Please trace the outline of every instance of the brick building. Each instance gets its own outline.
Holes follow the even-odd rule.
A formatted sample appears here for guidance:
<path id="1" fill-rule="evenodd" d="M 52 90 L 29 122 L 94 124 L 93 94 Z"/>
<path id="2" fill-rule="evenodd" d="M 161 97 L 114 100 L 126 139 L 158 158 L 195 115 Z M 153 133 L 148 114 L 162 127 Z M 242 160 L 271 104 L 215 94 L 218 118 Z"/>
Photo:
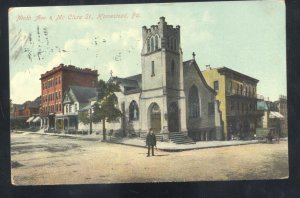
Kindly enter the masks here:
<path id="1" fill-rule="evenodd" d="M 35 114 L 38 114 L 39 112 L 40 103 L 41 97 L 37 97 L 34 101 L 27 101 L 22 104 L 13 104 L 13 107 L 12 118 L 18 118 L 23 117 L 27 118 L 30 117 Z"/>
<path id="2" fill-rule="evenodd" d="M 40 113 L 42 117 L 42 124 L 46 130 L 54 128 L 55 122 L 54 124 L 54 119 L 55 115 L 63 113 L 63 93 L 67 90 L 69 86 L 73 85 L 89 87 L 95 87 L 97 83 L 98 78 L 98 74 L 97 70 L 93 70 L 86 68 L 79 68 L 72 65 L 68 65 L 60 64 L 59 66 L 55 67 L 51 70 L 41 75 L 41 106 Z"/>

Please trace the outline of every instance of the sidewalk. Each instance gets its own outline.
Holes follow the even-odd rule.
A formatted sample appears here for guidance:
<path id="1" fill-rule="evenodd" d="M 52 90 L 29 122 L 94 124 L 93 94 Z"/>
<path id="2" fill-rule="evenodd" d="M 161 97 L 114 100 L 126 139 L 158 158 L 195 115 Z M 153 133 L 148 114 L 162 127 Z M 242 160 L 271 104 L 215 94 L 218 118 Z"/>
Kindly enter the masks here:
<path id="1" fill-rule="evenodd" d="M 239 145 L 256 144 L 260 142 L 257 140 L 250 140 L 246 141 L 238 140 L 234 140 L 232 141 L 203 141 L 197 142 L 194 144 L 176 144 L 172 142 L 162 142 L 158 141 L 157 143 L 157 147 L 159 150 L 171 152 L 176 152 L 181 151 L 198 149 L 213 148 L 223 147 L 230 146 L 237 146 Z M 37 132 L 19 131 L 13 131 L 17 133 L 45 135 L 54 136 L 58 136 L 62 137 L 82 140 L 91 141 L 101 141 L 102 139 L 102 135 L 90 134 L 92 135 L 80 135 L 64 134 L 50 133 L 46 133 L 41 131 Z M 109 141 L 111 140 L 109 136 L 107 136 L 108 143 L 112 143 L 125 145 L 145 148 L 146 147 L 145 140 L 143 140 L 139 138 L 113 138 L 113 141 Z"/>
<path id="2" fill-rule="evenodd" d="M 235 140 L 236 141 L 201 141 L 197 142 L 194 144 L 176 144 L 172 142 L 162 142 L 158 141 L 157 143 L 157 147 L 159 150 L 171 152 L 176 152 L 190 150 L 198 149 L 213 148 L 231 146 L 243 145 L 250 144 L 254 144 L 259 143 L 258 140 L 243 141 L 239 141 Z M 137 138 L 131 138 L 133 139 L 126 138 L 124 138 L 115 143 L 132 146 L 145 147 L 145 141 Z"/>

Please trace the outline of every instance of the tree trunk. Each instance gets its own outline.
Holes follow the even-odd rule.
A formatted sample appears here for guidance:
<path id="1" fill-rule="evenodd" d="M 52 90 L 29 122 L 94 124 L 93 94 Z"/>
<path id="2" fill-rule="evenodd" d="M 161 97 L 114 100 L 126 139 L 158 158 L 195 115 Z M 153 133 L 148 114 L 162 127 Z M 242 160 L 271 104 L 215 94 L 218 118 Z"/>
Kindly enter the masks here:
<path id="1" fill-rule="evenodd" d="M 89 130 L 89 134 L 92 134 L 92 120 L 90 120 L 90 121 L 89 125 L 90 123 Z"/>
<path id="2" fill-rule="evenodd" d="M 105 123 L 105 119 L 103 119 L 103 141 L 106 141 L 106 132 Z"/>

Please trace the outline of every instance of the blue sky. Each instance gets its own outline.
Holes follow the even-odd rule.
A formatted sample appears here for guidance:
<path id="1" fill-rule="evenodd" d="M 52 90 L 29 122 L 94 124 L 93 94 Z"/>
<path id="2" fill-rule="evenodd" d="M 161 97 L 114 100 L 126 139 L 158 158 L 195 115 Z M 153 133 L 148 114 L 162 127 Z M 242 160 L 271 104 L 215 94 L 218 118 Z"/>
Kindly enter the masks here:
<path id="1" fill-rule="evenodd" d="M 205 70 L 205 65 L 216 67 L 225 66 L 260 80 L 258 84 L 258 93 L 268 97 L 272 100 L 276 100 L 280 94 L 286 95 L 286 57 L 285 8 L 284 1 L 246 1 L 241 2 L 214 2 L 184 3 L 119 5 L 47 7 L 17 8 L 10 8 L 9 13 L 10 70 L 10 79 L 11 97 L 14 103 L 22 103 L 27 100 L 32 100 L 40 95 L 40 75 L 61 63 L 74 65 L 80 67 L 88 67 L 92 69 L 97 69 L 102 79 L 109 79 L 111 69 L 114 75 L 124 77 L 141 73 L 140 55 L 142 46 L 141 27 L 146 26 L 156 25 L 160 17 L 164 16 L 168 24 L 181 26 L 181 47 L 183 51 L 183 60 L 188 60 L 192 58 L 192 52 L 196 52 L 196 60 L 201 70 Z M 104 15 L 115 15 L 115 18 L 100 18 Z M 36 16 L 42 16 L 43 20 L 36 20 Z M 59 15 L 65 19 L 55 20 Z M 83 18 L 75 20 L 74 16 Z"/>

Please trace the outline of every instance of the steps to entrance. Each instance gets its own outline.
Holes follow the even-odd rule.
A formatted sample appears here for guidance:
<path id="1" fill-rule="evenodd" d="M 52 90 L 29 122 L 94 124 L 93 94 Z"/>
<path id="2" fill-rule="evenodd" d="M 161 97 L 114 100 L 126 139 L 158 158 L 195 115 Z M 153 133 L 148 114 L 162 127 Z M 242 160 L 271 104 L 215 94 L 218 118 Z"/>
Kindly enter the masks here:
<path id="1" fill-rule="evenodd" d="M 180 132 L 170 132 L 169 136 L 171 141 L 174 143 L 179 144 L 195 144 L 195 142 L 189 137 Z"/>
<path id="2" fill-rule="evenodd" d="M 189 137 L 180 132 L 170 132 L 169 135 L 170 141 L 177 144 L 195 144 L 195 142 Z M 155 134 L 157 141 L 164 141 L 163 136 L 162 134 Z M 147 133 L 143 134 L 141 134 L 140 137 L 142 140 L 146 140 Z"/>

